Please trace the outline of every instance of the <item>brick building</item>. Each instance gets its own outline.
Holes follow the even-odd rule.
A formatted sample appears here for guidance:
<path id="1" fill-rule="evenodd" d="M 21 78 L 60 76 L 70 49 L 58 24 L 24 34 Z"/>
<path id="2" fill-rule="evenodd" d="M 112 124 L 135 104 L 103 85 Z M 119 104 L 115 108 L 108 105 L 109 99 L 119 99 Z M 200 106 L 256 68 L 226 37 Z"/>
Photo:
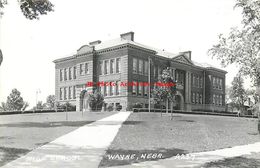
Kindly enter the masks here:
<path id="1" fill-rule="evenodd" d="M 175 109 L 186 110 L 200 110 L 221 111 L 225 111 L 225 75 L 227 72 L 207 64 L 200 64 L 192 60 L 190 51 L 174 54 L 170 53 L 140 44 L 134 41 L 134 32 L 121 34 L 120 38 L 106 42 L 96 41 L 90 43 L 79 48 L 76 54 L 71 56 L 55 60 L 55 93 L 57 100 L 61 103 L 69 102 L 76 106 L 77 111 L 88 110 L 88 94 L 96 89 L 102 92 L 105 98 L 105 106 L 111 104 L 115 106 L 118 104 L 122 105 L 123 110 L 130 110 L 136 102 L 142 103 L 144 107 L 148 107 L 148 101 L 149 87 L 145 86 L 120 86 L 119 83 L 124 82 L 148 82 L 149 65 L 148 62 L 149 57 L 151 61 L 150 68 L 150 75 L 151 83 L 157 82 L 162 70 L 168 67 L 170 68 L 171 74 L 177 83 L 177 89 Z M 98 86 L 100 87 L 86 86 L 87 82 L 111 82 L 115 84 L 114 86 Z"/>

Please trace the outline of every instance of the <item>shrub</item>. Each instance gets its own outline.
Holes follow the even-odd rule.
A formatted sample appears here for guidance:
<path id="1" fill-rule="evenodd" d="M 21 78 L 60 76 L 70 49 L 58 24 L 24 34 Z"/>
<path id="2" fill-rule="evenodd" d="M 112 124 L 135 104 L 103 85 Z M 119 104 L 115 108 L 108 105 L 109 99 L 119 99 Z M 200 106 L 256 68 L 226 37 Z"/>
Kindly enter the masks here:
<path id="1" fill-rule="evenodd" d="M 122 109 L 122 104 L 121 106 L 120 104 L 116 106 L 116 110 L 119 111 Z"/>
<path id="2" fill-rule="evenodd" d="M 113 111 L 114 109 L 114 108 L 113 104 L 109 104 L 108 108 L 107 106 L 108 111 Z"/>
<path id="3" fill-rule="evenodd" d="M 133 108 L 142 108 L 143 106 L 143 104 L 138 102 L 139 103 L 135 103 L 133 106 Z"/>

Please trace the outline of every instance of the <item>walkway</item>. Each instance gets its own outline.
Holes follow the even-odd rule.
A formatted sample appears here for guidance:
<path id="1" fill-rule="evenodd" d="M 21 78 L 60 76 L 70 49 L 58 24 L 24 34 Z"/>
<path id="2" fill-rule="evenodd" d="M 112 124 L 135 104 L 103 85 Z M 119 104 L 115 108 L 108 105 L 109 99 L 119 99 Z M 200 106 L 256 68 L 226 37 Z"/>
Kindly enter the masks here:
<path id="1" fill-rule="evenodd" d="M 62 136 L 51 142 L 38 148 L 19 158 L 9 163 L 1 168 L 54 168 L 60 167 L 65 168 L 80 168 L 85 167 L 90 168 L 94 168 L 98 167 L 103 155 L 105 154 L 105 151 L 113 140 L 122 124 L 128 117 L 130 114 L 130 112 L 121 112 L 116 114 L 86 125 L 79 128 L 74 131 Z"/>

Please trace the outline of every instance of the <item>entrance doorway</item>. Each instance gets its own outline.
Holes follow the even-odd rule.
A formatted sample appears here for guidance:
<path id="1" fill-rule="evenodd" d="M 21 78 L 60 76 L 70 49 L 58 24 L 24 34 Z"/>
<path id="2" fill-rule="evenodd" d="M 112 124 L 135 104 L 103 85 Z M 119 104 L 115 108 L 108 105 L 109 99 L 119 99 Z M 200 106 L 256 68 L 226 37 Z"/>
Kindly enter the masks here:
<path id="1" fill-rule="evenodd" d="M 89 105 L 88 94 L 86 90 L 83 90 L 80 95 L 80 111 L 88 111 L 89 109 Z"/>

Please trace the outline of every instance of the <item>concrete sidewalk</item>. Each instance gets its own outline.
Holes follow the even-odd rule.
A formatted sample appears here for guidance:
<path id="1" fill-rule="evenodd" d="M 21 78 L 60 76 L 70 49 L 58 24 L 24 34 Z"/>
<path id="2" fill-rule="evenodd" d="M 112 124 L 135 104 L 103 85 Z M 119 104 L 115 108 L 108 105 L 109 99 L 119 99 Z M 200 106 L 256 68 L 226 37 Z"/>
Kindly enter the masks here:
<path id="1" fill-rule="evenodd" d="M 256 153 L 260 153 L 260 142 L 257 142 L 257 143 L 245 145 L 237 146 L 229 148 L 222 149 L 211 151 L 195 153 L 192 153 L 185 158 L 171 157 L 172 158 L 163 159 L 156 161 L 148 161 L 139 163 L 135 163 L 130 165 L 120 166 L 116 166 L 116 168 L 146 168 L 190 168 L 194 167 L 198 168 L 204 164 L 208 162 L 210 162 L 220 160 L 227 158 L 235 157 L 244 155 L 248 155 Z"/>
<path id="2" fill-rule="evenodd" d="M 55 168 L 59 167 L 66 168 L 80 168 L 85 167 L 90 168 L 94 168 L 98 167 L 103 155 L 105 154 L 105 151 L 113 140 L 122 124 L 128 117 L 130 114 L 130 112 L 121 112 L 116 114 L 86 125 L 79 128 L 74 131 L 62 136 L 51 142 L 38 148 L 19 158 L 3 166 L 2 168 Z"/>

